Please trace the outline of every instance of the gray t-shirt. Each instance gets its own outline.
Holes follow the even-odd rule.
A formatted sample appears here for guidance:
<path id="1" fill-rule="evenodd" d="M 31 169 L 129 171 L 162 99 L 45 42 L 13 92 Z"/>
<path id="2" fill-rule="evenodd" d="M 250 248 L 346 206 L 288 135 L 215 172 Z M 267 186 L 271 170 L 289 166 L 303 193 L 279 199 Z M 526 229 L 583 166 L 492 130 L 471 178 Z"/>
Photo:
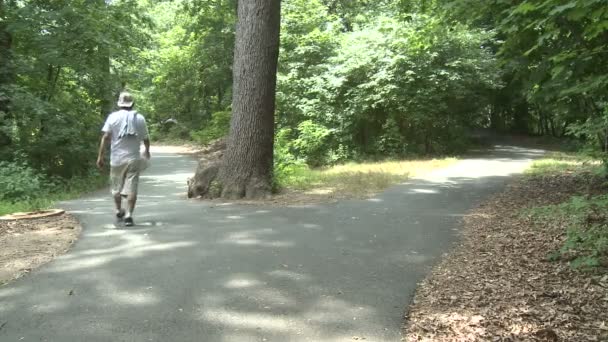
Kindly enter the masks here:
<path id="1" fill-rule="evenodd" d="M 145 119 L 142 115 L 135 112 L 136 111 L 120 110 L 109 115 L 101 131 L 111 134 L 111 166 L 118 166 L 123 165 L 132 161 L 140 159 L 140 147 L 143 140 L 148 139 L 148 131 Z M 133 118 L 132 114 L 135 114 L 135 119 L 136 135 L 125 136 L 119 138 L 120 133 L 129 118 Z"/>

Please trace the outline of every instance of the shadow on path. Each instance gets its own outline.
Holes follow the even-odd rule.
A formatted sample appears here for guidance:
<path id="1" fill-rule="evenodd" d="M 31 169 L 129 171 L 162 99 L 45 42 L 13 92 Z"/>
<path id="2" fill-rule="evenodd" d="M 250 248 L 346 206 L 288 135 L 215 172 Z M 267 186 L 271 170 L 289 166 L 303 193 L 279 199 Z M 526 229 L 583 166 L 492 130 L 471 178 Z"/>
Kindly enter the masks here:
<path id="1" fill-rule="evenodd" d="M 375 198 L 330 204 L 282 208 L 221 205 L 185 200 L 185 178 L 193 173 L 195 162 L 186 156 L 158 155 L 153 167 L 143 180 L 141 201 L 136 216 L 138 226 L 131 229 L 117 229 L 111 218 L 111 202 L 106 192 L 65 204 L 80 218 L 84 228 L 82 237 L 69 253 L 16 282 L 0 288 L 0 341 L 352 341 L 354 336 L 371 341 L 399 341 L 403 312 L 414 292 L 417 283 L 457 238 L 460 219 L 470 208 L 490 194 L 500 190 L 512 174 L 520 172 L 543 151 L 502 146 L 486 157 L 477 156 L 392 188 Z"/>

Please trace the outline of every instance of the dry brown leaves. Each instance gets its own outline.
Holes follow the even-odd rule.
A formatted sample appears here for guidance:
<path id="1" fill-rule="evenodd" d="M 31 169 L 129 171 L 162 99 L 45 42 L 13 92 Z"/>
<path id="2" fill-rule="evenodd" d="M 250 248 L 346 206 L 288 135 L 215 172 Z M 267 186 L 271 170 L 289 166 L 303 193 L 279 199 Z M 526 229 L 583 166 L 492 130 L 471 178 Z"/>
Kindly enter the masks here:
<path id="1" fill-rule="evenodd" d="M 51 260 L 56 256 L 65 253 L 81 232 L 80 224 L 70 215 L 64 214 L 59 216 L 35 219 L 26 219 L 14 221 L 0 221 L 0 284 L 10 281 Z"/>
<path id="2" fill-rule="evenodd" d="M 608 275 L 604 272 L 587 273 L 572 270 L 568 264 L 547 261 L 548 254 L 560 248 L 564 240 L 566 227 L 559 223 L 543 225 L 533 224 L 530 219 L 521 215 L 521 209 L 562 202 L 572 195 L 598 191 L 599 187 L 587 177 L 566 174 L 531 178 L 520 178 L 506 190 L 472 212 L 465 218 L 461 243 L 446 257 L 420 285 L 408 315 L 404 332 L 404 341 L 608 341 Z"/>

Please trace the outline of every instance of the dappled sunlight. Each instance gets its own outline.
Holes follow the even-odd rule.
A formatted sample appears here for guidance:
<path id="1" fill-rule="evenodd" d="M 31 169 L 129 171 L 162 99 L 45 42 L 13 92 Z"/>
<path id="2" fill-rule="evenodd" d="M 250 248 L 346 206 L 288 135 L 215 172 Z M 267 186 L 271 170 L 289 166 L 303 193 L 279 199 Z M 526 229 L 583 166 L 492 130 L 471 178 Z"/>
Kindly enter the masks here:
<path id="1" fill-rule="evenodd" d="M 490 337 L 496 328 L 488 324 L 494 322 L 486 322 L 486 318 L 482 310 L 473 311 L 475 310 L 463 309 L 458 311 L 437 309 L 430 312 L 425 312 L 424 319 L 420 324 L 424 324 L 426 331 L 433 331 L 438 327 L 444 328 L 450 326 L 450 336 L 445 336 L 441 333 L 435 336 L 433 340 L 426 338 L 420 339 L 412 334 L 406 337 L 413 339 L 430 342 L 436 340 L 459 338 L 466 340 L 466 339 L 477 340 L 481 337 Z M 505 326 L 499 329 L 504 330 L 511 336 L 517 340 L 539 340 L 540 335 L 537 334 L 548 328 L 523 317 L 520 322 L 512 322 Z M 508 311 L 518 312 L 525 316 L 526 309 L 515 304 L 502 308 Z M 510 316 L 505 313 L 505 318 Z"/>
<path id="2" fill-rule="evenodd" d="M 526 174 L 532 174 L 530 175 L 563 172 L 581 172 L 581 170 L 588 172 L 592 172 L 598 170 L 601 164 L 601 161 L 592 159 L 588 156 L 559 153 L 550 153 L 545 157 L 533 162 L 530 168 L 526 170 Z"/>
<path id="3" fill-rule="evenodd" d="M 66 308 L 69 304 L 62 298 L 56 298 L 53 300 L 46 300 L 40 303 L 33 306 L 31 311 L 36 314 L 51 314 L 54 312 L 62 310 Z"/>
<path id="4" fill-rule="evenodd" d="M 70 213 L 78 215 L 78 214 L 95 215 L 108 215 L 108 212 L 110 211 L 102 210 L 71 210 Z"/>
<path id="5" fill-rule="evenodd" d="M 435 160 L 414 160 L 392 161 L 365 163 L 351 163 L 338 165 L 323 169 L 315 169 L 301 168 L 296 170 L 284 180 L 284 187 L 294 191 L 300 191 L 305 195 L 311 196 L 347 198 L 354 197 L 354 198 L 370 196 L 387 188 L 392 185 L 402 182 L 410 177 L 426 174 L 432 170 L 443 168 L 457 162 L 454 158 Z"/>
<path id="6" fill-rule="evenodd" d="M 134 250 L 126 248 L 119 248 L 112 251 L 102 251 L 90 252 L 94 255 L 86 257 L 81 256 L 77 258 L 77 262 L 65 264 L 61 266 L 57 266 L 47 271 L 60 272 L 88 269 L 98 267 L 111 262 L 118 258 L 134 258 L 141 257 L 143 253 L 150 251 L 164 251 L 182 247 L 192 246 L 194 243 L 182 243 L 166 244 L 151 246 L 141 247 Z M 111 253 L 120 251 L 125 253 L 119 256 Z"/>
<path id="7" fill-rule="evenodd" d="M 300 225 L 306 229 L 317 230 L 321 230 L 324 228 L 316 224 L 304 223 Z"/>
<path id="8" fill-rule="evenodd" d="M 495 151 L 497 158 L 473 159 L 465 159 L 456 164 L 430 172 L 423 176 L 415 178 L 442 186 L 448 185 L 461 186 L 463 182 L 472 182 L 482 179 L 492 177 L 506 177 L 520 173 L 536 158 L 541 157 L 545 152 L 542 150 L 534 150 L 522 149 L 514 147 L 503 147 Z M 424 193 L 430 191 L 429 193 L 437 193 L 435 189 L 429 188 L 419 192 Z M 410 189 L 409 192 L 416 191 L 416 189 Z M 404 184 L 412 184 L 412 181 Z"/>
<path id="9" fill-rule="evenodd" d="M 307 275 L 300 273 L 283 269 L 278 269 L 280 270 L 274 270 L 267 273 L 270 276 L 274 278 L 282 278 L 296 282 L 303 281 L 309 281 L 310 279 Z"/>
<path id="10" fill-rule="evenodd" d="M 107 333 L 99 329 L 131 332 L 119 337 L 146 340 L 151 334 L 134 328 L 144 313 L 149 325 L 162 326 L 168 322 L 176 328 L 171 333 L 175 341 L 187 340 L 188 331 L 195 331 L 209 341 L 353 341 L 354 336 L 363 341 L 399 341 L 403 310 L 416 285 L 433 263 L 456 238 L 459 221 L 471 205 L 504 184 L 512 168 L 481 160 L 471 164 L 467 160 L 446 167 L 452 173 L 430 172 L 424 179 L 413 178 L 367 200 L 347 200 L 328 205 L 302 205 L 278 208 L 270 206 L 244 206 L 234 202 L 223 203 L 191 201 L 168 197 L 184 184 L 153 177 L 142 179 L 142 196 L 136 212 L 136 227 L 126 228 L 114 222 L 111 198 L 105 192 L 103 201 L 69 203 L 84 225 L 83 237 L 70 252 L 8 288 L 0 288 L 0 316 L 30 317 L 34 312 L 56 326 L 82 326 L 83 330 L 77 336 L 68 329 L 60 332 L 90 341 Z M 91 328 L 90 320 L 98 322 Z"/>
<path id="11" fill-rule="evenodd" d="M 0 299 L 4 297 L 8 297 L 17 296 L 24 294 L 25 292 L 23 289 L 17 288 L 4 287 L 0 287 Z M 1 309 L 1 305 L 0 307 Z"/>
<path id="12" fill-rule="evenodd" d="M 139 194 L 138 197 L 140 199 L 163 199 L 167 198 L 167 196 L 161 195 L 151 195 Z"/>
<path id="13" fill-rule="evenodd" d="M 239 289 L 259 286 L 260 285 L 265 285 L 258 280 L 246 274 L 236 274 L 231 277 L 231 279 L 226 282 L 224 286 L 229 289 Z"/>
<path id="14" fill-rule="evenodd" d="M 152 184 L 157 183 L 169 181 L 180 182 L 184 182 L 187 178 L 192 176 L 192 172 L 184 172 L 182 173 L 173 173 L 169 175 L 141 175 L 140 178 Z"/>
<path id="15" fill-rule="evenodd" d="M 276 341 L 307 341 L 311 340 L 326 341 L 351 341 L 355 335 L 359 338 L 376 341 L 389 341 L 394 339 L 374 338 L 361 329 L 361 325 L 368 325 L 377 320 L 377 310 L 372 306 L 353 303 L 349 300 L 324 293 L 323 289 L 316 295 L 306 294 L 303 298 L 301 293 L 275 289 L 271 283 L 262 283 L 257 280 L 252 282 L 251 276 L 241 275 L 241 280 L 245 279 L 246 286 L 229 287 L 233 290 L 246 292 L 235 292 L 231 295 L 208 293 L 201 299 L 201 310 L 194 317 L 199 320 L 219 327 L 227 332 L 223 337 L 232 336 L 237 332 L 248 340 L 254 337 Z M 307 283 L 313 280 L 307 277 L 298 281 Z M 375 329 L 381 331 L 387 329 L 379 325 Z M 234 307 L 238 300 L 239 309 Z M 249 304 L 240 301 L 250 302 Z"/>
<path id="16" fill-rule="evenodd" d="M 229 233 L 225 238 L 220 241 L 223 244 L 228 244 L 248 246 L 274 247 L 283 248 L 293 247 L 295 242 L 283 240 L 275 240 L 273 239 L 269 241 L 264 239 L 265 236 L 278 234 L 272 229 L 266 228 L 268 229 L 263 229 L 243 231 Z"/>
<path id="17" fill-rule="evenodd" d="M 416 188 L 410 190 L 409 193 L 413 193 L 413 194 L 417 193 L 428 194 L 435 194 L 439 193 L 439 191 L 434 189 L 424 189 Z"/>
<path id="18" fill-rule="evenodd" d="M 102 266 L 118 259 L 129 258 L 137 258 L 142 257 L 151 252 L 163 252 L 175 250 L 180 248 L 191 247 L 198 243 L 185 241 L 177 242 L 169 242 L 163 243 L 154 241 L 146 234 L 139 234 L 124 230 L 110 230 L 104 232 L 96 233 L 90 237 L 95 238 L 119 237 L 122 243 L 113 245 L 107 248 L 93 248 L 71 253 L 61 258 L 66 261 L 58 265 L 56 264 L 46 269 L 45 272 L 63 272 L 88 269 Z"/>
<path id="19" fill-rule="evenodd" d="M 318 188 L 316 189 L 308 190 L 304 192 L 305 194 L 316 195 L 325 195 L 334 193 L 336 190 L 336 188 Z"/>
<path id="20" fill-rule="evenodd" d="M 281 290 L 273 288 L 267 287 L 256 289 L 252 294 L 255 296 L 257 302 L 264 304 L 264 309 L 268 310 L 279 307 L 286 307 L 284 306 L 296 307 L 298 303 L 297 303 L 296 299 L 292 298 L 289 290 Z"/>
<path id="21" fill-rule="evenodd" d="M 428 262 L 433 259 L 428 255 L 413 252 L 406 254 L 400 253 L 396 253 L 388 257 L 393 261 L 405 264 L 423 264 Z"/>
<path id="22" fill-rule="evenodd" d="M 265 235 L 263 236 L 271 235 L 275 235 L 278 233 L 273 230 L 274 229 L 268 228 L 264 228 L 266 229 L 259 229 L 253 230 L 241 231 L 230 233 L 227 237 L 227 239 L 240 239 L 249 238 L 253 236 L 258 236 Z"/>
<path id="23" fill-rule="evenodd" d="M 279 247 L 286 248 L 291 247 L 295 244 L 293 242 L 283 241 L 276 241 L 268 242 L 257 239 L 239 239 L 237 240 L 224 240 L 223 243 L 228 244 L 251 246 L 275 247 Z"/>
<path id="24" fill-rule="evenodd" d="M 133 290 L 125 290 L 118 288 L 116 285 L 105 282 L 99 285 L 104 288 L 99 290 L 108 293 L 109 300 L 111 300 L 120 305 L 137 306 L 149 306 L 156 305 L 162 301 L 154 292 L 152 288 Z"/>
<path id="25" fill-rule="evenodd" d="M 326 324 L 329 322 L 338 322 L 343 320 L 343 316 L 345 316 L 352 320 L 364 319 L 373 319 L 373 317 L 376 313 L 375 309 L 370 307 L 356 306 L 349 302 L 332 296 L 324 296 L 311 307 L 310 311 L 304 314 L 305 319 L 310 322 L 316 322 L 319 324 Z"/>
<path id="26" fill-rule="evenodd" d="M 101 198 L 96 198 L 92 199 L 84 200 L 84 202 L 91 203 L 103 203 L 107 202 L 107 199 Z"/>
<path id="27" fill-rule="evenodd" d="M 226 239 L 221 242 L 225 244 L 230 244 L 248 246 L 276 247 L 285 248 L 291 247 L 295 244 L 293 242 L 285 241 L 270 241 L 270 242 L 252 238 L 240 238 L 236 239 Z"/>
<path id="28" fill-rule="evenodd" d="M 286 332 L 302 333 L 305 329 L 304 323 L 295 323 L 288 318 L 266 313 L 256 312 L 244 312 L 232 311 L 225 309 L 217 308 L 215 309 L 207 309 L 202 312 L 200 318 L 207 321 L 229 327 L 236 330 L 243 329 L 262 329 L 266 331 L 288 333 Z"/>

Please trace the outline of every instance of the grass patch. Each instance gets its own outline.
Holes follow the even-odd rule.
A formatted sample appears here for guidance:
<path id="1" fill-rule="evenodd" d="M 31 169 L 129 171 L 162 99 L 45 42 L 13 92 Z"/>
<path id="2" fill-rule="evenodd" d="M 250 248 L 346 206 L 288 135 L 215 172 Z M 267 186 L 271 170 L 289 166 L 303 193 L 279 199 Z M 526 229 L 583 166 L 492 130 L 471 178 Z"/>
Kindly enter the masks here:
<path id="1" fill-rule="evenodd" d="M 579 153 L 552 152 L 542 159 L 537 160 L 533 162 L 530 168 L 526 170 L 526 174 L 531 176 L 544 175 L 590 171 L 598 171 L 602 168 L 600 162 L 589 158 L 589 157 Z"/>
<path id="2" fill-rule="evenodd" d="M 379 192 L 394 184 L 404 181 L 411 177 L 419 176 L 434 169 L 454 163 L 458 159 L 452 158 L 444 159 L 420 160 L 389 161 L 362 163 L 349 163 L 322 169 L 311 169 L 304 165 L 291 166 L 281 174 L 278 181 L 280 189 L 304 191 L 311 194 L 328 195 L 332 194 L 349 197 L 359 197 Z"/>
<path id="3" fill-rule="evenodd" d="M 24 212 L 50 208 L 54 206 L 56 202 L 66 200 L 73 199 L 79 197 L 83 194 L 103 187 L 107 182 L 107 175 L 95 171 L 85 177 L 74 178 L 68 181 L 57 183 L 47 189 L 40 189 L 36 197 L 31 197 L 26 200 L 22 200 L 14 202 L 10 201 L 0 201 L 0 216 L 16 212 Z"/>

